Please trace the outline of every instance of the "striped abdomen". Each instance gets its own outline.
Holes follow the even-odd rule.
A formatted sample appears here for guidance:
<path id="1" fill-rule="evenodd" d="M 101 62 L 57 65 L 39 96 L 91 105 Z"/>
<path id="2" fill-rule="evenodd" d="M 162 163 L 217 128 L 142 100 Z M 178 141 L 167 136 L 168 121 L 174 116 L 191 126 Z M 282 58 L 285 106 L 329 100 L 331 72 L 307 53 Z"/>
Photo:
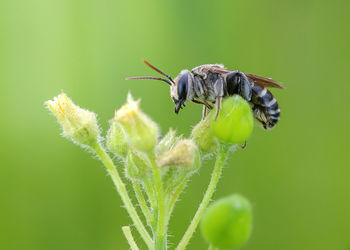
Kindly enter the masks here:
<path id="1" fill-rule="evenodd" d="M 253 82 L 252 93 L 252 98 L 251 102 L 253 105 L 252 107 L 255 118 L 260 121 L 265 129 L 270 129 L 276 125 L 280 118 L 280 110 L 277 102 L 273 95 L 265 87 L 255 84 Z"/>

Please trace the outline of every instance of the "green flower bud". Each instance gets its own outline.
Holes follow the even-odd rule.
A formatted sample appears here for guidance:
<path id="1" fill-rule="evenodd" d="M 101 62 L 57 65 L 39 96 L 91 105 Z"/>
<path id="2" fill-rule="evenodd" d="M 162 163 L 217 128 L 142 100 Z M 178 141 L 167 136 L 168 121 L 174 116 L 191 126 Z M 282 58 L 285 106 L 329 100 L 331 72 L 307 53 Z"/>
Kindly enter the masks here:
<path id="1" fill-rule="evenodd" d="M 221 141 L 229 143 L 242 143 L 246 141 L 250 136 L 253 130 L 254 124 L 254 119 L 250 105 L 243 98 L 237 95 L 227 98 L 222 102 L 222 106 L 218 117 L 215 122 L 215 116 L 212 115 L 212 130 L 214 135 Z M 216 107 L 211 113 L 216 113 Z"/>
<path id="2" fill-rule="evenodd" d="M 155 149 L 155 152 L 157 156 L 159 156 L 169 151 L 181 138 L 181 136 L 177 137 L 176 135 L 176 131 L 172 129 L 169 130 L 169 131 L 161 140 L 157 145 Z"/>
<path id="3" fill-rule="evenodd" d="M 201 150 L 205 153 L 212 153 L 216 151 L 219 145 L 219 143 L 216 137 L 215 137 L 211 128 L 211 123 L 212 119 L 211 117 L 213 112 L 212 112 L 203 120 L 202 120 L 193 128 L 191 136 L 194 141 L 195 141 L 199 148 Z"/>
<path id="4" fill-rule="evenodd" d="M 76 105 L 70 100 L 66 94 L 62 92 L 61 94 L 54 98 L 54 100 L 50 100 L 45 103 L 48 108 L 56 117 L 63 130 L 63 135 L 71 140 L 76 143 L 82 146 L 92 146 L 98 142 L 99 138 L 99 128 L 97 122 L 96 114 L 90 111 L 83 109 Z"/>
<path id="5" fill-rule="evenodd" d="M 125 166 L 126 174 L 127 177 L 132 180 L 137 179 L 142 179 L 145 175 L 148 171 L 149 172 L 152 168 L 151 164 L 146 154 L 138 151 L 134 149 L 130 149 L 128 153 Z"/>
<path id="6" fill-rule="evenodd" d="M 242 196 L 237 194 L 235 194 L 219 200 L 210 205 L 202 217 L 200 226 L 202 234 L 209 243 L 215 247 L 226 249 L 226 248 L 235 249 L 241 246 L 247 242 L 250 236 L 252 227 L 252 209 L 248 200 Z"/>
<path id="7" fill-rule="evenodd" d="M 129 147 L 128 143 L 126 139 L 126 135 L 123 128 L 121 124 L 117 122 L 115 118 L 114 119 L 110 121 L 110 128 L 107 134 L 107 146 L 109 150 L 117 155 L 124 157 L 127 155 Z"/>
<path id="8" fill-rule="evenodd" d="M 177 142 L 175 146 L 169 151 L 165 153 L 156 159 L 157 164 L 160 168 L 168 166 L 173 167 L 179 167 L 184 168 L 188 170 L 193 170 L 197 169 L 200 165 L 200 160 L 199 153 L 197 147 L 192 140 L 184 139 Z"/>
<path id="9" fill-rule="evenodd" d="M 127 103 L 123 105 L 120 109 L 116 111 L 115 120 L 121 124 L 127 136 L 126 137 L 130 145 L 141 151 L 145 152 L 153 150 L 157 143 L 159 129 L 156 123 L 140 110 L 140 100 L 134 101 L 131 95 L 129 94 L 127 99 Z"/>

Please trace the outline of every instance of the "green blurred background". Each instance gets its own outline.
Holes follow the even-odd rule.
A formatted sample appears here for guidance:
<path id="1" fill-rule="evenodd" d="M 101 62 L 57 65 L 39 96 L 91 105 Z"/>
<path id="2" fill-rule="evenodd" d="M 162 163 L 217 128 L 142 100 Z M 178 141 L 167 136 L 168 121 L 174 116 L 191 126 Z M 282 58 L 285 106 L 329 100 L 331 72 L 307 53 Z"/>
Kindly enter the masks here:
<path id="1" fill-rule="evenodd" d="M 173 112 L 168 86 L 164 83 L 152 81 L 124 81 L 125 76 L 156 75 L 140 61 L 145 58 L 174 77 L 184 68 L 190 69 L 204 63 L 223 63 L 229 68 L 272 77 L 281 81 L 288 89 L 284 91 L 274 90 L 282 111 L 282 119 L 275 129 L 266 133 L 258 124 L 246 150 L 239 150 L 230 158 L 214 198 L 238 192 L 250 199 L 254 206 L 254 229 L 250 242 L 241 249 L 249 250 L 350 249 L 350 208 L 349 119 L 350 85 L 349 81 L 350 57 L 350 1 L 319 1 L 258 1 L 188 1 L 46 0 L 0 0 L 0 139 L 0 249 L 22 250 L 73 249 L 128 249 L 120 227 L 131 223 L 111 182 L 101 164 L 80 148 L 59 136 L 60 130 L 55 118 L 44 108 L 44 102 L 64 90 L 76 103 L 98 113 L 101 126 L 106 131 L 115 109 L 122 105 L 129 90 L 138 98 L 142 98 L 142 107 L 166 132 L 170 126 L 187 135 L 201 117 L 201 106 L 190 103 L 177 117 Z M 213 161 L 208 161 L 193 179 L 176 208 L 170 227 L 172 247 L 178 242 L 193 215 L 208 182 Z M 198 231 L 188 249 L 207 249 L 206 245 Z"/>

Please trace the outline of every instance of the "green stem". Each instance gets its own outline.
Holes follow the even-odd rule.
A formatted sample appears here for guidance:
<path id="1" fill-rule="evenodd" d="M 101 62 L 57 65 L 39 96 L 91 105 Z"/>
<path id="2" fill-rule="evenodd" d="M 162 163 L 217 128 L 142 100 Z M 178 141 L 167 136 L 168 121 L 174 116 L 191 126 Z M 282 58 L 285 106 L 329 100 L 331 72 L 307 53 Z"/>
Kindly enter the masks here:
<path id="1" fill-rule="evenodd" d="M 156 234 L 154 242 L 155 242 L 155 249 L 158 250 L 163 250 L 167 249 L 166 235 L 166 231 L 165 226 L 166 225 L 165 220 L 166 215 L 165 212 L 165 208 L 164 195 L 162 182 L 160 172 L 157 165 L 154 160 L 152 155 L 149 155 L 150 160 L 152 164 L 152 170 L 153 168 L 155 187 L 156 187 L 158 204 L 157 229 Z"/>
<path id="2" fill-rule="evenodd" d="M 210 182 L 207 189 L 202 201 L 198 208 L 198 209 L 189 226 L 179 244 L 176 249 L 177 250 L 181 250 L 185 249 L 195 230 L 198 224 L 203 213 L 207 207 L 211 199 L 221 175 L 224 164 L 228 154 L 229 148 L 227 145 L 220 145 L 219 151 L 218 151 L 216 160 L 214 168 L 212 173 Z"/>
<path id="3" fill-rule="evenodd" d="M 120 196 L 128 213 L 144 241 L 149 249 L 153 249 L 153 242 L 138 215 L 134 207 L 128 194 L 125 186 L 119 175 L 119 174 L 112 160 L 105 150 L 100 144 L 96 144 L 93 148 L 100 159 L 105 166 Z"/>
<path id="4" fill-rule="evenodd" d="M 174 208 L 175 204 L 179 197 L 182 192 L 186 186 L 189 179 L 189 176 L 183 176 L 180 181 L 181 181 L 175 188 L 174 190 L 168 193 L 168 197 L 170 197 L 170 199 L 168 203 L 168 215 L 166 221 L 167 225 L 169 221 Z"/>
<path id="5" fill-rule="evenodd" d="M 136 182 L 138 181 L 133 181 L 133 187 L 142 212 L 144 215 L 149 226 L 150 225 L 152 228 L 154 225 L 154 218 L 149 209 L 142 193 L 142 191 L 139 183 Z"/>
<path id="6" fill-rule="evenodd" d="M 133 237 L 129 226 L 124 226 L 123 225 L 122 230 L 129 244 L 131 249 L 134 250 L 139 250 L 138 246 L 136 244 L 136 242 L 135 242 Z"/>
<path id="7" fill-rule="evenodd" d="M 154 187 L 154 183 L 153 178 L 147 177 L 144 179 L 143 186 L 145 191 L 147 195 L 152 208 L 153 216 L 154 220 L 154 224 L 156 223 L 155 221 L 158 216 L 157 214 L 158 212 L 157 196 L 156 191 Z M 152 228 L 154 230 L 156 229 L 156 225 L 153 225 Z"/>

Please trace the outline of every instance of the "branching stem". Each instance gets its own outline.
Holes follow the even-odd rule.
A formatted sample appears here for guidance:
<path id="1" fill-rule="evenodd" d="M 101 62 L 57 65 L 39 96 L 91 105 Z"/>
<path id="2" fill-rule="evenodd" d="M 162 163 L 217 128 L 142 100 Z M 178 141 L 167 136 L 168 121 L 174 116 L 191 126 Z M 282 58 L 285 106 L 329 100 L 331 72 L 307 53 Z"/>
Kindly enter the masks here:
<path id="1" fill-rule="evenodd" d="M 136 211 L 127 192 L 125 185 L 122 180 L 112 160 L 105 150 L 100 144 L 96 144 L 93 148 L 100 159 L 105 166 L 119 194 L 120 195 L 125 207 L 135 226 L 138 231 L 149 249 L 153 249 L 153 243 L 152 239 L 145 228 Z"/>
<path id="2" fill-rule="evenodd" d="M 204 196 L 202 201 L 198 208 L 198 209 L 189 226 L 179 244 L 175 250 L 184 250 L 192 236 L 198 225 L 201 217 L 203 213 L 207 207 L 211 199 L 221 175 L 223 167 L 229 151 L 229 146 L 222 144 L 218 151 L 216 160 L 214 168 L 212 173 L 210 182 Z"/>
<path id="3" fill-rule="evenodd" d="M 173 211 L 175 204 L 177 201 L 180 195 L 186 186 L 187 184 L 188 179 L 189 181 L 190 176 L 183 176 L 180 180 L 181 182 L 167 195 L 171 198 L 168 201 L 168 215 L 166 220 L 168 225 L 170 218 L 170 217 Z"/>
<path id="4" fill-rule="evenodd" d="M 153 228 L 154 224 L 154 218 L 149 209 L 142 193 L 142 190 L 139 183 L 137 181 L 133 181 L 133 186 L 135 193 L 136 196 L 143 214 L 144 214 L 145 217 L 148 224 L 149 225 Z"/>
<path id="5" fill-rule="evenodd" d="M 154 180 L 157 193 L 158 209 L 157 224 L 157 228 L 155 238 L 155 249 L 158 250 L 166 250 L 167 246 L 166 237 L 166 227 L 165 229 L 166 224 L 165 221 L 166 217 L 165 204 L 163 187 L 160 172 L 156 163 L 153 158 L 153 155 L 149 155 L 150 160 L 152 165 L 153 175 L 154 173 Z"/>

